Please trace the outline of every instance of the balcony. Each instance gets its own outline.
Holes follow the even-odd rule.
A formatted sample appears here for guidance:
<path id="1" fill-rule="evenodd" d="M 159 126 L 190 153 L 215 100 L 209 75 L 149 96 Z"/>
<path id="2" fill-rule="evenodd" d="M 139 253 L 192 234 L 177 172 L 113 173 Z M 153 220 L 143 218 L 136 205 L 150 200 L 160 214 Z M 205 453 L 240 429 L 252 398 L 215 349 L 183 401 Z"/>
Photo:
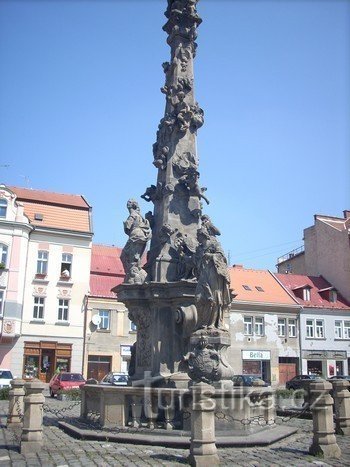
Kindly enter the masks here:
<path id="1" fill-rule="evenodd" d="M 294 257 L 305 252 L 304 247 L 303 245 L 299 247 L 282 256 L 277 259 L 277 264 L 279 264 L 293 258 Z"/>

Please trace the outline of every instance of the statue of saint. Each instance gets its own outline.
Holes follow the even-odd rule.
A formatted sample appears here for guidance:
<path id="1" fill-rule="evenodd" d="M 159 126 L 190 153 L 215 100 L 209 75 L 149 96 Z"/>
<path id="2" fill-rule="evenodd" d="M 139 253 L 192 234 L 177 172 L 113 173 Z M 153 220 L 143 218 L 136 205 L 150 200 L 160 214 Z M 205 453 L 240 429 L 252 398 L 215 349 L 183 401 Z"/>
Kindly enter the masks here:
<path id="1" fill-rule="evenodd" d="M 194 260 L 198 282 L 196 289 L 196 303 L 198 314 L 198 325 L 202 328 L 215 328 L 225 330 L 223 321 L 224 313 L 231 302 L 230 282 L 227 265 L 227 260 L 219 242 L 207 227 L 204 224 L 197 232 L 197 239 L 199 244 L 194 255 Z"/>
<path id="2" fill-rule="evenodd" d="M 145 273 L 141 267 L 141 260 L 147 244 L 147 242 L 151 237 L 151 228 L 148 220 L 142 217 L 137 201 L 130 199 L 127 203 L 127 207 L 129 211 L 129 215 L 127 219 L 124 223 L 124 231 L 130 237 L 123 249 L 120 257 L 125 271 L 125 283 L 142 283 L 145 278 Z"/>

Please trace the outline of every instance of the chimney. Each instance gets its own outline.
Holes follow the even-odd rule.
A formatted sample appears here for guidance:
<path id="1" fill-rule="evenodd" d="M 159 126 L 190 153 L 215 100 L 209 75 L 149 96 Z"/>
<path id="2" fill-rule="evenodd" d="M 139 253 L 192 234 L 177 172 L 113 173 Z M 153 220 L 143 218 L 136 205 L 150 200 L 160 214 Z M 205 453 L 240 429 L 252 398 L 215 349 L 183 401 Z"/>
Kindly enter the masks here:
<path id="1" fill-rule="evenodd" d="M 344 217 L 344 219 L 349 219 L 350 217 L 350 210 L 345 210 L 343 211 Z"/>

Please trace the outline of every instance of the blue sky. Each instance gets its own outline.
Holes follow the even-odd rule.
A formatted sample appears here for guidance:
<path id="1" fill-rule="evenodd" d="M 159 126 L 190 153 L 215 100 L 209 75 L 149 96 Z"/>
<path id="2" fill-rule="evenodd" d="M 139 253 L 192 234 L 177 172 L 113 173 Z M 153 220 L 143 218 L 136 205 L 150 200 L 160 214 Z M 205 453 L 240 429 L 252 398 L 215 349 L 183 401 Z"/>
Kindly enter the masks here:
<path id="1" fill-rule="evenodd" d="M 204 209 L 222 231 L 221 242 L 231 261 L 249 267 L 274 269 L 277 257 L 302 244 L 303 229 L 313 224 L 314 213 L 342 216 L 342 210 L 350 208 L 350 140 L 349 136 L 350 112 L 350 2 L 337 0 L 245 1 L 200 0 L 198 10 L 204 21 L 199 29 L 197 57 L 195 61 L 196 97 L 205 114 L 205 125 L 198 131 L 198 150 L 202 185 L 207 187 L 210 205 Z M 121 223 L 127 217 L 126 202 L 129 197 L 138 198 L 156 179 L 152 150 L 158 123 L 164 112 L 164 96 L 159 90 L 164 80 L 161 64 L 170 58 L 162 28 L 167 0 L 91 1 L 32 1 L 0 0 L 0 181 L 7 184 L 66 193 L 83 194 L 93 207 L 95 242 L 124 246 L 126 239 Z M 140 199 L 143 213 L 151 206 Z"/>

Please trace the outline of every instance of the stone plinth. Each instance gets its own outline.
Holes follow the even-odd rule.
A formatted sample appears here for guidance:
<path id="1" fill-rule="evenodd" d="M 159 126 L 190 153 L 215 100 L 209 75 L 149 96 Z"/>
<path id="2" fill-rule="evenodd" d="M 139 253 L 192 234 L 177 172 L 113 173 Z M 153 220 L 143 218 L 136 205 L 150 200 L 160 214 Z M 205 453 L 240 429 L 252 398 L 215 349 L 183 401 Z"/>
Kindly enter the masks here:
<path id="1" fill-rule="evenodd" d="M 341 451 L 336 441 L 333 418 L 333 400 L 329 393 L 332 388 L 332 384 L 326 381 L 310 382 L 310 400 L 313 419 L 313 441 L 309 451 L 311 454 L 325 458 L 339 458 L 341 455 Z"/>
<path id="2" fill-rule="evenodd" d="M 42 382 L 38 381 L 25 383 L 25 389 L 26 395 L 24 398 L 24 409 L 23 426 L 21 440 L 20 451 L 23 455 L 40 452 L 43 445 L 43 437 L 42 433 L 43 425 L 43 404 L 45 400 L 43 393 L 45 386 Z"/>
<path id="3" fill-rule="evenodd" d="M 191 426 L 190 454 L 188 459 L 191 466 L 206 467 L 212 465 L 219 465 L 219 459 L 215 442 L 215 409 L 216 405 L 214 400 L 215 388 L 208 384 L 201 382 L 193 385 L 191 389 L 192 395 Z"/>
<path id="4" fill-rule="evenodd" d="M 9 392 L 9 410 L 7 420 L 7 426 L 12 426 L 21 425 L 24 411 L 24 397 L 25 393 L 24 388 L 25 381 L 23 379 L 17 378 L 11 381 L 11 389 Z"/>
<path id="5" fill-rule="evenodd" d="M 332 380 L 333 390 L 333 395 L 334 401 L 335 411 L 336 433 L 342 435 L 350 435 L 350 401 L 349 382 L 345 380 Z"/>

